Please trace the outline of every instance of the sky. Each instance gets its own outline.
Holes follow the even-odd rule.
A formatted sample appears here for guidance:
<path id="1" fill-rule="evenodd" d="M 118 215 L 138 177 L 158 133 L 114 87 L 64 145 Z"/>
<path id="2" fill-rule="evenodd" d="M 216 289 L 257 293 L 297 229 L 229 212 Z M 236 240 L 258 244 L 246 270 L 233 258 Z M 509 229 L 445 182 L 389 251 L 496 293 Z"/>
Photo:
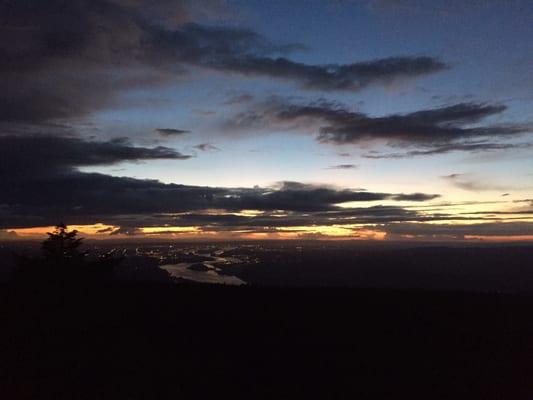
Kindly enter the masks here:
<path id="1" fill-rule="evenodd" d="M 131 239 L 160 238 L 222 240 L 251 239 L 327 239 L 501 241 L 533 239 L 533 2 L 525 0 L 434 0 L 239 1 L 235 0 L 7 0 L 0 2 L 0 198 L 0 240 L 38 238 L 60 221 L 95 239 Z"/>

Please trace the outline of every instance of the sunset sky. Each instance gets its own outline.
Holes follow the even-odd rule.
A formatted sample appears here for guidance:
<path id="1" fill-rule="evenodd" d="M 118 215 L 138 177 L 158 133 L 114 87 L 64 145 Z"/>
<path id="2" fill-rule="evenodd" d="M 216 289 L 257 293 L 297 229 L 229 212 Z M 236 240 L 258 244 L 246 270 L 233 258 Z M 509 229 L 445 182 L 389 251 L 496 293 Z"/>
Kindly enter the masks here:
<path id="1" fill-rule="evenodd" d="M 92 238 L 261 239 L 492 240 L 533 239 L 533 3 L 528 0 L 359 0 L 256 1 L 218 0 L 12 0 L 0 4 L 0 240 L 40 237 L 60 220 Z"/>

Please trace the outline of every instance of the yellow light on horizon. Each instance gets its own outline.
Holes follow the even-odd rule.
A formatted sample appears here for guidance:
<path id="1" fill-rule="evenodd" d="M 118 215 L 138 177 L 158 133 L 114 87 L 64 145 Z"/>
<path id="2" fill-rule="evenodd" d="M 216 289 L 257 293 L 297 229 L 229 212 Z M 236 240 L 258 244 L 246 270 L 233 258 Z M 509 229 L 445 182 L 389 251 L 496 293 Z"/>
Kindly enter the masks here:
<path id="1" fill-rule="evenodd" d="M 100 223 L 85 225 L 68 225 L 67 227 L 70 231 L 74 230 L 78 231 L 81 236 L 85 235 L 98 236 L 107 235 L 113 230 L 118 229 L 118 226 L 109 225 Z M 45 226 L 43 227 L 20 228 L 8 229 L 14 232 L 21 238 L 31 238 L 39 236 L 45 236 L 49 232 L 55 231 L 55 226 Z"/>
<path id="2" fill-rule="evenodd" d="M 186 227 L 164 226 L 160 226 L 158 227 L 144 227 L 140 228 L 140 232 L 147 234 L 154 234 L 175 233 L 193 233 L 200 232 L 200 228 L 193 226 Z"/>
<path id="3" fill-rule="evenodd" d="M 477 235 L 465 235 L 464 238 L 468 240 L 494 241 L 500 242 L 523 241 L 533 241 L 533 235 L 513 235 L 506 236 L 498 235 L 500 236 Z"/>

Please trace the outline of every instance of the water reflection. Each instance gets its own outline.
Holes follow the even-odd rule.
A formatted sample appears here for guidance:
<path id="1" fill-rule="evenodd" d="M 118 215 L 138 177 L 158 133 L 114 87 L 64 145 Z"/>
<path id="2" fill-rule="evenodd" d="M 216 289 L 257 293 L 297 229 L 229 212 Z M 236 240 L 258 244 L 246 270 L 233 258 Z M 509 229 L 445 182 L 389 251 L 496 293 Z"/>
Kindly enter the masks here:
<path id="1" fill-rule="evenodd" d="M 219 273 L 220 270 L 213 265 L 213 261 L 200 263 L 182 263 L 161 265 L 160 268 L 165 270 L 172 276 L 176 278 L 180 278 L 197 282 L 230 285 L 244 285 L 247 283 L 235 276 L 229 275 L 224 275 Z M 216 262 L 227 261 L 217 257 Z M 190 268 L 194 265 L 193 269 Z"/>

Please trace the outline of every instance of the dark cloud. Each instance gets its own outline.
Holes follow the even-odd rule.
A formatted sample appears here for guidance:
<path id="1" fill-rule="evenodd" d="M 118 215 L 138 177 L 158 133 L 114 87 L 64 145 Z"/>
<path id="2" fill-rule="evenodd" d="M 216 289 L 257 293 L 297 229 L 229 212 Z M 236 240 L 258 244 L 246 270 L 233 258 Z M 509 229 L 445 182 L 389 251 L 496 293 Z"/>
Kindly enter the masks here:
<path id="1" fill-rule="evenodd" d="M 117 177 L 96 173 L 82 172 L 79 167 L 113 165 L 125 162 L 134 162 L 164 159 L 179 160 L 190 158 L 174 149 L 162 146 L 151 148 L 134 146 L 124 138 L 106 141 L 91 141 L 73 137 L 62 137 L 42 134 L 38 136 L 0 136 L 0 219 L 2 227 L 49 225 L 63 219 L 72 223 L 117 222 L 119 216 L 133 216 L 136 224 L 152 214 L 168 214 L 215 209 L 230 211 L 253 210 L 268 212 L 279 210 L 302 213 L 340 210 L 339 204 L 350 202 L 393 200 L 423 201 L 433 199 L 435 195 L 381 193 L 286 181 L 270 187 L 238 188 L 208 187 L 167 184 L 154 180 L 144 180 L 126 177 Z"/>
<path id="2" fill-rule="evenodd" d="M 513 203 L 529 203 L 532 207 L 533 205 L 533 199 L 520 199 L 518 200 L 513 200 Z"/>
<path id="3" fill-rule="evenodd" d="M 120 201 L 128 201 L 130 206 L 123 204 L 124 209 L 141 210 L 146 207 L 146 199 L 159 184 L 155 181 L 144 181 L 128 178 L 120 178 L 103 175 L 79 172 L 79 167 L 109 165 L 125 162 L 132 162 L 164 159 L 183 160 L 190 157 L 170 148 L 160 146 L 154 148 L 136 147 L 121 139 L 104 142 L 88 141 L 73 137 L 42 136 L 37 137 L 27 136 L 0 136 L 0 218 L 5 226 L 16 225 L 31 225 L 41 222 L 53 223 L 50 219 L 62 220 L 63 216 L 81 215 L 85 213 L 89 216 L 99 212 L 106 212 L 111 209 L 120 210 Z"/>
<path id="4" fill-rule="evenodd" d="M 328 167 L 327 169 L 337 169 L 344 170 L 357 169 L 358 167 L 357 165 L 353 164 L 338 164 L 340 165 L 336 165 Z"/>
<path id="5" fill-rule="evenodd" d="M 165 220 L 170 224 L 176 226 L 199 226 L 204 230 L 224 230 L 268 228 L 272 229 L 283 227 L 310 226 L 311 225 L 322 226 L 352 224 L 361 223 L 378 223 L 394 221 L 417 220 L 421 217 L 417 212 L 391 206 L 375 206 L 314 212 L 285 212 L 282 217 L 277 212 L 267 212 L 254 216 L 237 215 L 226 213 L 213 214 L 187 213 Z M 161 220 L 155 223 L 160 224 Z"/>
<path id="6" fill-rule="evenodd" d="M 335 204 L 350 202 L 383 200 L 389 198 L 391 194 L 361 191 L 357 191 L 346 189 L 338 189 L 316 185 L 305 184 L 297 182 L 281 182 L 278 186 L 272 189 L 262 189 L 250 191 L 241 194 L 237 204 L 242 204 L 241 209 L 273 210 L 306 211 L 318 211 L 322 210 L 335 209 Z"/>
<path id="7" fill-rule="evenodd" d="M 459 151 L 462 152 L 469 152 L 473 153 L 489 151 L 520 149 L 526 149 L 532 147 L 531 143 L 486 143 L 455 143 L 444 145 L 438 145 L 428 149 L 414 150 L 401 153 L 379 153 L 373 152 L 363 155 L 363 157 L 373 159 L 394 159 L 409 158 L 419 156 L 425 156 L 443 154 Z"/>
<path id="8" fill-rule="evenodd" d="M 306 184 L 298 182 L 284 181 L 272 187 L 262 188 L 258 187 L 251 189 L 226 189 L 224 195 L 216 199 L 211 208 L 219 208 L 229 210 L 238 210 L 249 209 L 265 211 L 272 211 L 276 210 L 308 212 L 319 211 L 336 210 L 339 204 L 351 202 L 363 202 L 370 201 L 395 200 L 396 194 L 371 192 L 361 190 L 345 189 L 312 184 Z M 426 201 L 415 196 L 409 201 Z"/>
<path id="9" fill-rule="evenodd" d="M 278 211 L 303 213 L 298 223 L 304 225 L 316 223 L 312 214 L 327 211 L 343 211 L 337 204 L 348 202 L 369 202 L 389 199 L 394 200 L 395 194 L 377 193 L 314 186 L 290 187 L 285 186 L 260 188 L 228 188 L 206 187 L 166 184 L 152 180 L 144 180 L 121 177 L 113 177 L 101 174 L 72 171 L 51 176 L 40 176 L 17 183 L 3 181 L 1 186 L 0 202 L 6 206 L 0 212 L 2 226 L 7 227 L 45 225 L 53 224 L 59 220 L 66 220 L 70 223 L 93 223 L 97 221 L 108 223 L 124 223 L 122 216 L 130 216 L 132 223 L 137 226 L 142 226 L 143 220 L 153 214 L 167 214 L 214 209 L 230 211 L 249 209 L 271 212 Z M 277 217 L 276 224 L 290 224 L 289 219 Z M 336 216 L 332 214 L 323 214 L 320 218 L 330 220 Z M 422 201 L 413 197 L 412 201 Z"/>
<path id="10" fill-rule="evenodd" d="M 209 143 L 203 143 L 193 146 L 194 148 L 199 150 L 202 151 L 219 151 L 221 150 L 217 147 Z"/>
<path id="11" fill-rule="evenodd" d="M 503 211 L 495 210 L 485 211 L 469 212 L 465 212 L 461 214 L 475 215 L 477 214 L 488 215 L 512 215 L 533 214 L 533 210 L 513 209 L 515 210 L 507 211 Z"/>
<path id="12" fill-rule="evenodd" d="M 503 223 L 499 218 L 490 215 L 468 216 L 461 216 L 449 214 L 432 214 L 403 208 L 395 206 L 373 206 L 369 207 L 341 208 L 325 211 L 302 212 L 298 211 L 267 211 L 254 215 L 237 214 L 227 210 L 219 210 L 215 213 L 211 210 L 201 210 L 178 213 L 154 214 L 145 214 L 141 216 L 129 215 L 115 215 L 101 217 L 116 225 L 120 225 L 121 229 L 112 231 L 113 236 L 121 233 L 126 235 L 142 234 L 140 227 L 160 226 L 177 227 L 195 227 L 202 232 L 231 234 L 237 232 L 268 232 L 272 233 L 281 232 L 301 232 L 290 228 L 300 227 L 337 226 L 350 229 L 357 224 L 359 230 L 361 226 L 384 232 L 388 231 L 388 226 L 394 226 L 405 225 L 405 232 L 412 226 L 427 222 L 438 223 L 453 221 L 454 225 L 466 221 L 478 221 L 482 219 L 492 224 Z M 390 235 L 408 235 L 408 233 L 400 233 L 394 234 L 391 227 Z M 399 227 L 397 232 L 404 232 Z"/>
<path id="13" fill-rule="evenodd" d="M 394 57 L 350 64 L 333 64 L 325 66 L 309 65 L 292 61 L 282 57 L 277 58 L 248 56 L 218 60 L 210 65 L 211 67 L 224 70 L 233 71 L 249 75 L 261 75 L 291 80 L 300 84 L 303 88 L 319 90 L 345 90 L 356 91 L 373 84 L 389 83 L 397 79 L 422 76 L 444 70 L 448 67 L 439 60 L 429 57 Z"/>
<path id="14" fill-rule="evenodd" d="M 172 149 L 164 147 L 148 148 L 133 146 L 123 139 L 105 142 L 85 141 L 78 138 L 44 136 L 32 137 L 1 136 L 0 142 L 0 220 L 3 227 L 49 225 L 63 219 L 72 223 L 93 223 L 98 220 L 109 223 L 124 222 L 122 216 L 131 216 L 137 225 L 152 214 L 169 214 L 199 210 L 218 209 L 233 211 L 252 209 L 266 212 L 280 210 L 287 212 L 314 212 L 339 210 L 338 204 L 349 202 L 393 200 L 401 194 L 378 193 L 293 182 L 281 182 L 272 187 L 237 188 L 207 187 L 167 184 L 154 180 L 145 180 L 123 177 L 115 177 L 97 173 L 82 172 L 78 168 L 84 166 L 111 165 L 123 162 L 163 159 L 183 159 L 188 157 Z M 408 199 L 412 201 L 427 200 L 417 196 Z"/>
<path id="15" fill-rule="evenodd" d="M 12 181 L 22 176 L 49 174 L 49 175 L 72 170 L 76 167 L 86 166 L 109 165 L 127 161 L 134 161 L 164 159 L 185 160 L 191 157 L 168 147 L 159 146 L 154 148 L 138 147 L 131 144 L 124 138 L 107 141 L 89 141 L 76 137 L 63 137 L 46 135 L 32 136 L 7 136 L 0 136 L 0 176 L 4 180 Z"/>
<path id="16" fill-rule="evenodd" d="M 357 90 L 368 85 L 386 83 L 399 78 L 419 76 L 443 70 L 447 67 L 440 61 L 430 57 L 394 57 L 351 64 L 310 65 L 289 60 L 285 55 L 303 47 L 297 44 L 275 45 L 251 30 L 222 27 L 211 27 L 190 23 L 190 8 L 194 2 L 158 0 L 149 2 L 108 0 L 49 0 L 44 7 L 41 0 L 5 1 L 0 4 L 0 90 L 0 121 L 42 122 L 47 120 L 76 117 L 113 105 L 119 92 L 132 88 L 156 85 L 175 80 L 176 76 L 185 74 L 190 66 L 255 76 L 263 76 L 290 80 L 305 88 L 329 90 Z"/>
<path id="17" fill-rule="evenodd" d="M 141 148 L 132 146 L 123 139 L 106 142 L 90 142 L 79 139 L 40 136 L 38 143 L 28 138 L 5 136 L 0 138 L 2 152 L 0 174 L 0 228 L 7 228 L 51 225 L 62 219 L 74 224 L 87 224 L 99 222 L 120 226 L 120 229 L 107 229 L 101 233 L 134 235 L 140 233 L 139 226 L 199 226 L 202 232 L 229 232 L 237 230 L 244 232 L 274 232 L 278 229 L 303 226 L 350 226 L 364 224 L 392 235 L 415 229 L 422 222 L 477 220 L 494 220 L 496 213 L 477 216 L 460 216 L 443 213 L 433 213 L 396 206 L 340 207 L 341 203 L 379 201 L 402 201 L 421 202 L 436 199 L 438 195 L 420 193 L 404 194 L 368 192 L 363 190 L 346 189 L 323 185 L 287 181 L 268 187 L 240 188 L 207 187 L 167 184 L 154 180 L 145 180 L 82 172 L 77 168 L 81 166 L 117 164 L 124 161 L 147 160 L 165 158 L 180 159 L 180 153 L 168 148 Z M 243 210 L 259 210 L 253 216 L 238 213 Z M 447 234 L 447 228 L 437 228 L 443 234 Z M 29 147 L 28 143 L 36 143 L 40 146 Z M 61 158 L 64 152 L 69 153 L 69 157 Z M 25 168 L 25 173 L 14 173 Z M 413 235 L 423 235 L 418 230 Z"/>
<path id="18" fill-rule="evenodd" d="M 405 236 L 423 238 L 438 238 L 463 239 L 467 236 L 514 236 L 533 235 L 533 222 L 488 222 L 490 223 L 466 224 L 431 224 L 409 223 L 393 223 L 378 227 L 378 229 L 385 231 L 390 238 L 394 238 L 400 236 Z"/>
<path id="19" fill-rule="evenodd" d="M 192 131 L 187 130 L 168 128 L 157 128 L 155 131 L 159 134 L 163 136 L 181 136 L 181 135 L 190 133 Z"/>
<path id="20" fill-rule="evenodd" d="M 0 120 L 38 122 L 52 118 L 62 118 L 81 115 L 95 109 L 99 109 L 110 104 L 113 93 L 130 85 L 131 74 L 113 74 L 111 69 L 122 70 L 132 60 L 128 55 L 130 49 L 134 48 L 140 38 L 141 32 L 133 17 L 117 2 L 75 0 L 71 1 L 51 0 L 44 5 L 42 1 L 33 0 L 20 2 L 1 2 L 0 13 L 2 20 L 0 34 L 0 53 L 3 61 L 0 68 L 2 96 L 0 96 Z"/>
<path id="21" fill-rule="evenodd" d="M 293 104 L 283 99 L 274 98 L 265 103 L 255 105 L 249 110 L 239 114 L 224 126 L 225 130 L 235 130 L 272 128 L 319 132 L 317 138 L 321 142 L 341 145 L 379 139 L 394 143 L 438 146 L 436 151 L 451 151 L 448 142 L 467 139 L 471 140 L 486 137 L 500 137 L 511 136 L 530 131 L 532 127 L 525 125 L 505 125 L 471 126 L 490 116 L 501 114 L 507 108 L 502 105 L 495 105 L 471 103 L 463 103 L 435 109 L 425 110 L 404 114 L 396 114 L 380 117 L 373 117 L 363 113 L 349 110 L 338 104 L 322 100 L 305 105 Z M 470 145 L 470 150 L 480 150 L 483 146 L 479 143 L 462 144 L 466 146 Z M 493 148 L 506 145 L 487 145 Z M 423 151 L 435 151 L 431 148 Z"/>
<path id="22" fill-rule="evenodd" d="M 97 233 L 112 233 L 115 229 L 112 227 L 108 227 L 106 228 L 105 228 L 97 230 Z"/>
<path id="23" fill-rule="evenodd" d="M 413 193 L 411 194 L 399 194 L 392 197 L 393 200 L 400 201 L 426 201 L 435 199 L 441 196 L 437 194 L 414 193 Z"/>
<path id="24" fill-rule="evenodd" d="M 287 103 L 278 99 L 274 99 L 266 105 L 260 105 L 258 110 L 253 110 L 237 117 L 237 121 L 242 124 L 284 124 L 294 128 L 318 128 L 318 141 L 339 144 L 356 143 L 364 140 L 381 139 L 398 142 L 439 143 L 460 139 L 490 136 L 500 136 L 513 135 L 527 131 L 530 127 L 513 125 L 499 126 L 471 127 L 471 125 L 479 122 L 484 118 L 502 113 L 507 108 L 502 105 L 494 105 L 470 103 L 462 103 L 451 106 L 428 110 L 418 111 L 406 114 L 395 114 L 383 117 L 372 117 L 360 112 L 350 111 L 336 104 L 323 101 L 307 105 L 298 105 Z"/>

